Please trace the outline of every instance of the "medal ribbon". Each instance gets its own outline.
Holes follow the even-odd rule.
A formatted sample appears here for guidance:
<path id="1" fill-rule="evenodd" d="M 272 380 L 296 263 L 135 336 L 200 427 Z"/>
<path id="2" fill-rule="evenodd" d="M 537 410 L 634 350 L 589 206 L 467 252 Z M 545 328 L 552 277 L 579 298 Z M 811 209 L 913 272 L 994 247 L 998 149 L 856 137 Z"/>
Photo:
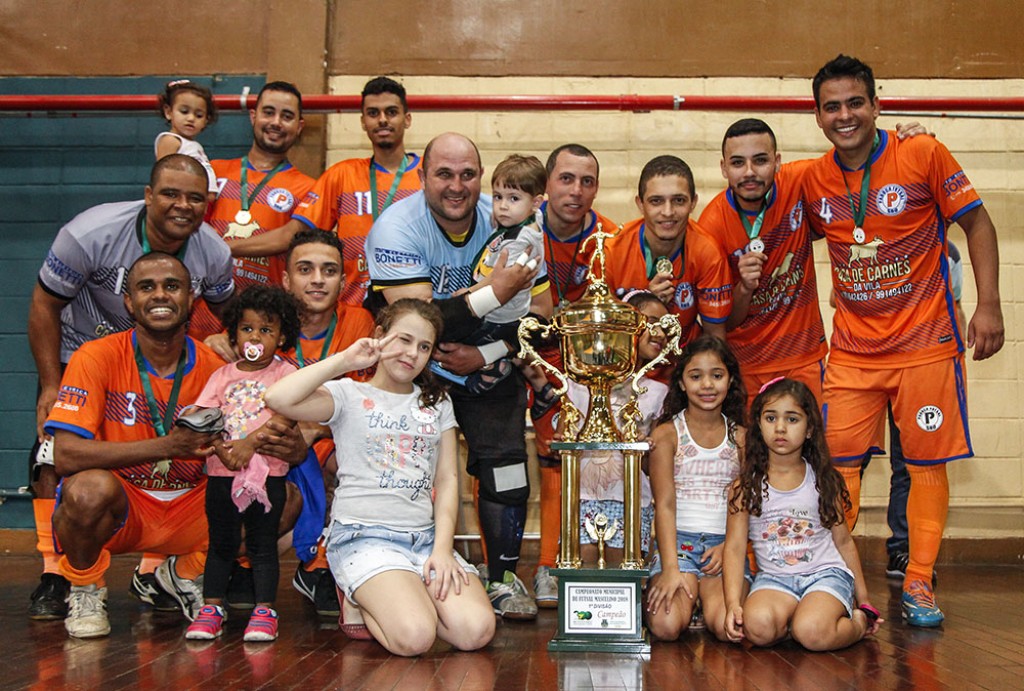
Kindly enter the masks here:
<path id="1" fill-rule="evenodd" d="M 774 195 L 775 187 L 773 186 L 769 191 L 765 198 L 761 209 L 757 215 L 753 223 L 749 220 L 747 213 L 737 205 L 737 210 L 741 221 L 747 234 L 748 238 L 752 240 L 759 236 L 767 209 L 771 204 Z"/>
<path id="2" fill-rule="evenodd" d="M 642 227 L 640 234 L 640 243 L 644 254 L 647 276 L 649 280 L 653 278 L 657 272 L 657 261 L 650 250 L 644 238 L 644 227 Z M 685 240 L 684 244 L 680 246 L 674 257 L 666 257 L 674 263 L 675 257 L 679 257 L 684 270 L 686 266 L 682 263 L 684 260 L 684 254 Z M 681 276 L 673 276 L 674 279 L 678 279 Z"/>
<path id="3" fill-rule="evenodd" d="M 570 283 L 572 279 L 573 267 L 576 263 L 584 236 L 583 228 L 581 227 L 571 261 L 567 271 L 564 286 L 564 291 L 556 273 L 553 281 L 558 299 L 558 304 L 561 305 L 568 302 L 565 296 L 568 292 Z M 554 257 L 554 254 L 551 237 L 552 234 L 548 227 L 547 215 L 545 206 L 543 219 L 544 225 L 544 230 L 547 242 L 548 257 Z M 585 227 L 586 221 L 585 217 L 583 224 Z M 549 280 L 553 277 L 549 276 Z"/>
<path id="4" fill-rule="evenodd" d="M 165 436 L 173 421 L 182 382 L 185 365 L 187 358 L 187 346 L 183 346 L 175 371 L 172 387 L 163 418 L 161 419 L 157 402 L 155 398 L 145 360 L 136 339 L 134 346 L 134 354 L 141 382 L 146 398 L 152 424 L 159 438 Z"/>
<path id="5" fill-rule="evenodd" d="M 141 221 L 141 226 L 140 241 L 143 255 L 148 254 L 153 251 L 150 244 L 146 231 L 146 218 L 143 214 Z M 184 259 L 190 235 L 183 243 L 175 255 L 177 259 L 178 259 L 184 263 Z"/>
<path id="6" fill-rule="evenodd" d="M 328 328 L 325 335 L 319 359 L 322 360 L 326 358 L 328 354 L 337 323 L 337 312 L 332 317 Z M 303 356 L 301 344 L 302 339 L 300 335 L 296 342 L 295 351 L 296 349 L 296 360 L 300 369 L 306 364 Z"/>
<path id="7" fill-rule="evenodd" d="M 243 156 L 241 162 L 240 185 L 240 199 L 241 211 L 248 212 L 252 201 L 256 199 L 260 193 L 277 173 L 288 165 L 287 158 L 281 161 L 265 175 L 263 179 L 257 185 L 251 194 L 248 194 L 247 177 L 247 170 L 249 166 L 249 161 L 247 156 Z"/>
<path id="8" fill-rule="evenodd" d="M 395 175 L 392 184 L 384 202 L 382 209 L 378 209 L 378 197 L 376 171 L 376 167 L 373 159 L 370 160 L 370 183 L 371 207 L 372 217 L 374 221 L 378 218 L 381 212 L 389 207 L 393 200 L 399 187 L 400 182 L 403 175 L 407 170 L 409 159 L 409 155 L 403 155 L 402 162 Z"/>
<path id="9" fill-rule="evenodd" d="M 859 198 L 859 207 L 855 205 L 844 171 L 843 177 L 850 206 L 853 213 L 853 217 L 855 228 L 863 228 L 864 220 L 866 216 L 867 202 L 867 197 L 869 192 L 870 184 L 871 161 L 880 144 L 880 136 L 876 130 L 871 151 L 865 164 Z"/>

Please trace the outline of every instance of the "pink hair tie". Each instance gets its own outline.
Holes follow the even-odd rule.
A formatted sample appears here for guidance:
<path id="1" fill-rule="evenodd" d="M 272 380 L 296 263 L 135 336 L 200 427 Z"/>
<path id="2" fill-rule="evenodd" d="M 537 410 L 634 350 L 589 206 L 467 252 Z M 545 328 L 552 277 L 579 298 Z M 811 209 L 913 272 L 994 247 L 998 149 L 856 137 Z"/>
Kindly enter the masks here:
<path id="1" fill-rule="evenodd" d="M 767 382 L 762 386 L 760 388 L 758 393 L 760 394 L 766 392 L 764 391 L 774 384 L 783 380 L 786 377 L 780 376 Z"/>
<path id="2" fill-rule="evenodd" d="M 188 79 L 179 79 L 177 80 L 173 80 L 167 83 L 167 88 L 171 88 L 177 86 L 191 84 L 191 81 Z"/>

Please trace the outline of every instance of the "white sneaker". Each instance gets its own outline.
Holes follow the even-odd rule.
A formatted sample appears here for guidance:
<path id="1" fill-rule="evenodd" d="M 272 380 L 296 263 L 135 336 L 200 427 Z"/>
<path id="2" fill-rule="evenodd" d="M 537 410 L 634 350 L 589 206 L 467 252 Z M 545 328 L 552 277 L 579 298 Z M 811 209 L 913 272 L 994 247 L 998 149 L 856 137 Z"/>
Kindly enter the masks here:
<path id="1" fill-rule="evenodd" d="M 538 566 L 533 583 L 534 587 L 535 599 L 538 607 L 545 608 L 557 608 L 558 604 L 558 579 L 550 573 L 550 567 L 544 566 Z"/>
<path id="2" fill-rule="evenodd" d="M 110 633 L 110 625 L 106 610 L 107 588 L 93 584 L 86 586 L 71 586 L 68 601 L 69 610 L 64 624 L 69 635 L 76 638 L 94 638 L 106 636 Z"/>
<path id="3" fill-rule="evenodd" d="M 488 594 L 494 613 L 506 619 L 521 620 L 534 620 L 537 615 L 537 605 L 527 591 L 524 584 L 516 575 L 509 571 L 505 571 L 503 581 L 490 581 L 488 588 Z"/>
<path id="4" fill-rule="evenodd" d="M 166 561 L 157 567 L 155 574 L 157 581 L 161 587 L 178 602 L 182 609 L 183 614 L 191 621 L 195 620 L 204 604 L 203 591 L 203 575 L 201 574 L 193 580 L 182 578 L 178 575 L 175 567 L 178 556 L 170 556 Z"/>

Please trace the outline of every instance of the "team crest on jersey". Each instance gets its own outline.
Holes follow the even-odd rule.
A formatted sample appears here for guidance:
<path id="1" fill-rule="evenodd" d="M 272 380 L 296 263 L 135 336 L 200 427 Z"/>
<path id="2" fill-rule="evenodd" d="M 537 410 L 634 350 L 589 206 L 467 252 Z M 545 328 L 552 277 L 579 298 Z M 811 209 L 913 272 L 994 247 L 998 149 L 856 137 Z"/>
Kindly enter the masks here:
<path id="1" fill-rule="evenodd" d="M 267 195 L 267 205 L 276 211 L 284 213 L 290 211 L 293 207 L 295 202 L 294 197 L 290 191 L 284 188 L 273 188 Z"/>
<path id="2" fill-rule="evenodd" d="M 790 211 L 788 217 L 790 230 L 794 232 L 803 224 L 803 214 L 804 212 L 802 199 L 794 205 Z"/>
<path id="3" fill-rule="evenodd" d="M 943 414 L 940 408 L 932 405 L 927 405 L 920 408 L 916 415 L 916 422 L 921 429 L 927 432 L 933 432 L 938 430 L 941 426 L 943 422 Z"/>
<path id="4" fill-rule="evenodd" d="M 675 301 L 678 307 L 683 310 L 689 309 L 693 307 L 695 303 L 694 293 L 692 284 L 688 282 L 680 282 L 676 287 Z"/>
<path id="5" fill-rule="evenodd" d="M 908 197 L 906 191 L 902 186 L 895 184 L 891 184 L 883 187 L 878 193 L 876 199 L 876 206 L 879 212 L 888 216 L 894 216 L 902 213 L 906 206 Z"/>
<path id="6" fill-rule="evenodd" d="M 573 285 L 582 285 L 586 280 L 588 272 L 588 267 L 579 265 L 576 265 L 573 270 L 571 278 Z"/>

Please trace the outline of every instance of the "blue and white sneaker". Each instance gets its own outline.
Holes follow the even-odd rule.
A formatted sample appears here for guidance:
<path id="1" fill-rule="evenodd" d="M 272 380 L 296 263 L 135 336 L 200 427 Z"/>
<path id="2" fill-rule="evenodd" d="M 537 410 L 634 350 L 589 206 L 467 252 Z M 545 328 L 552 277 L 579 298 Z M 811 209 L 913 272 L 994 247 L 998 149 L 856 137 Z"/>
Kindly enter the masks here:
<path id="1" fill-rule="evenodd" d="M 908 624 L 912 626 L 932 628 L 940 626 L 944 620 L 944 615 L 935 602 L 933 589 L 931 585 L 922 580 L 913 580 L 904 590 L 902 596 L 902 615 Z"/>

